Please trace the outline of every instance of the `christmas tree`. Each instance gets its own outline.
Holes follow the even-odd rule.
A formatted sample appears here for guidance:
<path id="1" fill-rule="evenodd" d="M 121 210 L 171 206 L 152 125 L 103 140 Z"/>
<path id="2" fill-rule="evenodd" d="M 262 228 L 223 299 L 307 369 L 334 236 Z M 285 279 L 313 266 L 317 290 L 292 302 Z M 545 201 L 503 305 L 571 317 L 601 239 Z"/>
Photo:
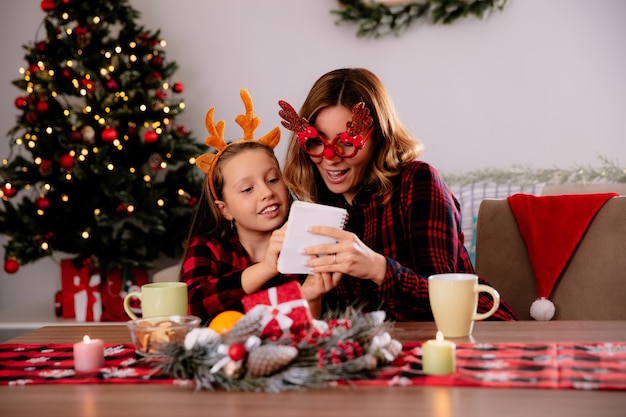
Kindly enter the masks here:
<path id="1" fill-rule="evenodd" d="M 198 143 L 184 127 L 175 123 L 175 118 L 184 111 L 183 84 L 173 78 L 178 65 L 165 59 L 165 44 L 158 31 L 152 32 L 137 24 L 139 13 L 124 0 L 43 0 L 40 5 L 45 15 L 34 42 L 24 45 L 27 67 L 20 71 L 23 77 L 13 82 L 23 93 L 14 100 L 18 109 L 17 124 L 8 132 L 11 154 L 0 163 L 0 179 L 2 203 L 0 210 L 0 232 L 9 238 L 5 248 L 5 271 L 13 274 L 20 266 L 57 253 L 71 254 L 77 263 L 105 270 L 134 267 L 147 268 L 159 256 L 179 257 L 201 184 L 194 158 L 205 151 L 205 146 Z"/>

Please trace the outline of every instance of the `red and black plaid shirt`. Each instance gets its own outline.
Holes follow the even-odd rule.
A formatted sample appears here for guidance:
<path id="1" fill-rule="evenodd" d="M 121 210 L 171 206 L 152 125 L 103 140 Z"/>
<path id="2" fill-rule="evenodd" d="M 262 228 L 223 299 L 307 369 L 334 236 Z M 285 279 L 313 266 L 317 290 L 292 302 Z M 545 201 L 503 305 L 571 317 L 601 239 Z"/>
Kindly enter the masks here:
<path id="1" fill-rule="evenodd" d="M 393 321 L 433 321 L 428 298 L 427 276 L 438 273 L 460 272 L 475 273 L 469 255 L 463 244 L 464 238 L 461 228 L 460 207 L 457 201 L 437 171 L 426 162 L 414 161 L 407 166 L 400 175 L 393 179 L 395 191 L 387 204 L 382 204 L 383 198 L 364 191 L 356 195 L 352 206 L 347 205 L 343 197 L 335 195 L 321 198 L 321 203 L 344 206 L 349 214 L 346 229 L 356 234 L 368 247 L 387 257 L 387 271 L 382 285 L 378 286 L 373 281 L 345 276 L 335 290 L 324 297 L 325 304 L 333 308 L 341 308 L 356 303 L 364 306 L 366 310 L 383 309 Z M 502 301 L 500 307 L 490 319 L 496 320 L 515 320 L 515 313 Z M 492 307 L 491 297 L 480 293 L 478 311 L 483 313 Z M 480 277 L 481 284 L 487 283 Z"/>
<path id="2" fill-rule="evenodd" d="M 246 294 L 242 287 L 241 278 L 243 270 L 253 264 L 237 236 L 231 236 L 227 239 L 223 240 L 212 237 L 196 236 L 191 241 L 183 262 L 183 273 L 182 280 L 186 282 L 188 290 L 190 313 L 202 318 L 205 323 L 224 310 L 234 310 L 243 312 L 242 299 Z M 278 275 L 270 280 L 263 288 L 267 288 L 298 279 L 295 275 L 286 276 Z"/>
<path id="3" fill-rule="evenodd" d="M 345 276 L 337 287 L 324 297 L 324 305 L 339 311 L 355 304 L 367 311 L 385 309 L 388 318 L 397 321 L 433 321 L 428 298 L 427 276 L 437 273 L 456 272 L 475 272 L 464 245 L 458 203 L 436 170 L 424 162 L 414 161 L 394 181 L 396 191 L 388 204 L 382 205 L 382 197 L 375 197 L 370 193 L 358 193 L 351 207 L 335 196 L 319 201 L 326 204 L 344 206 L 350 214 L 345 228 L 356 234 L 369 247 L 387 257 L 387 271 L 383 284 L 379 286 L 369 280 Z M 207 320 L 225 310 L 243 311 L 241 300 L 246 294 L 241 285 L 242 271 L 253 263 L 235 235 L 223 242 L 216 238 L 197 236 L 191 242 L 183 264 L 183 280 L 188 284 L 190 313 Z M 503 300 L 499 309 L 490 319 L 495 320 L 512 320 L 517 318 Z M 492 304 L 490 297 L 480 294 L 478 312 L 486 312 Z M 283 276 L 279 275 L 268 282 L 266 287 L 275 286 L 294 279 L 298 276 Z"/>

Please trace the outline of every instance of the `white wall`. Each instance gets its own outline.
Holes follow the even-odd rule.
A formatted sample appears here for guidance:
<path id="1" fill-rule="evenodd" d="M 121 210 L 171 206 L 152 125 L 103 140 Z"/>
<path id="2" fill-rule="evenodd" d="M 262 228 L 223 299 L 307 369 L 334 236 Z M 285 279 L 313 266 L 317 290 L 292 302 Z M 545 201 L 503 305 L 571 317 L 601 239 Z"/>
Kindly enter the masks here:
<path id="1" fill-rule="evenodd" d="M 506 8 L 483 21 L 469 18 L 449 26 L 417 26 L 401 36 L 378 39 L 356 38 L 354 25 L 335 25 L 336 17 L 329 13 L 338 6 L 335 0 L 130 0 L 131 5 L 141 12 L 141 23 L 149 29 L 160 29 L 168 43 L 167 58 L 181 65 L 176 77 L 186 85 L 187 110 L 181 119 L 201 142 L 205 136 L 203 118 L 207 107 L 216 106 L 216 118 L 226 119 L 227 138 L 241 134 L 233 120 L 243 109 L 237 92 L 242 87 L 249 89 L 262 122 L 259 132 L 263 133 L 279 123 L 277 101 L 284 98 L 298 108 L 314 80 L 327 70 L 347 66 L 365 66 L 376 72 L 386 84 L 405 123 L 427 144 L 425 158 L 444 173 L 521 164 L 542 168 L 598 165 L 598 153 L 626 165 L 626 24 L 626 1 L 619 0 L 510 0 Z M 0 130 L 3 134 L 13 126 L 17 112 L 12 103 L 19 92 L 9 81 L 19 77 L 18 70 L 24 63 L 21 45 L 34 40 L 43 15 L 38 0 L 6 0 L 0 18 Z M 59 286 L 59 267 L 48 258 L 23 268 L 12 276 L 0 270 L 0 309 L 30 301 L 52 302 L 52 295 Z M 0 157 L 8 156 L 8 137 L 0 141 Z M 285 147 L 279 146 L 281 157 Z"/>

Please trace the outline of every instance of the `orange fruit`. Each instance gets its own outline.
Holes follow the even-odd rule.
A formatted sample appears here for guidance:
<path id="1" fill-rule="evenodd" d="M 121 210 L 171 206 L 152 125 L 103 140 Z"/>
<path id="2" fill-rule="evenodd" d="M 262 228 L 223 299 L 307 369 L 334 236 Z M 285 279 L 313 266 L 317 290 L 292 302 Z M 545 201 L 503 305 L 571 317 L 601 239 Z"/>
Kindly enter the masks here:
<path id="1" fill-rule="evenodd" d="M 240 312 L 236 311 L 225 311 L 215 316 L 208 326 L 210 328 L 219 334 L 223 334 L 229 331 L 235 324 L 244 314 Z"/>

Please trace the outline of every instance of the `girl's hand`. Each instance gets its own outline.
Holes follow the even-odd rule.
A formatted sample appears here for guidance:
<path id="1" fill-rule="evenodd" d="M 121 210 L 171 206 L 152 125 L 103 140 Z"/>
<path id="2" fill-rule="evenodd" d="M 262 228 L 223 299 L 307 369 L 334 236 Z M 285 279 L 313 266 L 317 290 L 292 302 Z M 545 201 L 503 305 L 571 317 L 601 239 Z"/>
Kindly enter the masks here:
<path id="1" fill-rule="evenodd" d="M 321 313 L 321 306 L 322 296 L 337 286 L 343 275 L 337 271 L 332 273 L 317 273 L 310 275 L 308 275 L 301 287 L 303 297 L 309 303 L 309 307 L 314 318 L 318 318 Z"/>
<path id="2" fill-rule="evenodd" d="M 338 272 L 358 278 L 370 279 L 380 285 L 383 281 L 387 268 L 386 258 L 368 247 L 353 233 L 337 228 L 321 226 L 312 226 L 309 232 L 325 235 L 336 239 L 337 243 L 306 247 L 305 253 L 312 256 L 317 255 L 309 260 L 307 265 L 313 269 L 313 273 L 325 273 Z"/>

